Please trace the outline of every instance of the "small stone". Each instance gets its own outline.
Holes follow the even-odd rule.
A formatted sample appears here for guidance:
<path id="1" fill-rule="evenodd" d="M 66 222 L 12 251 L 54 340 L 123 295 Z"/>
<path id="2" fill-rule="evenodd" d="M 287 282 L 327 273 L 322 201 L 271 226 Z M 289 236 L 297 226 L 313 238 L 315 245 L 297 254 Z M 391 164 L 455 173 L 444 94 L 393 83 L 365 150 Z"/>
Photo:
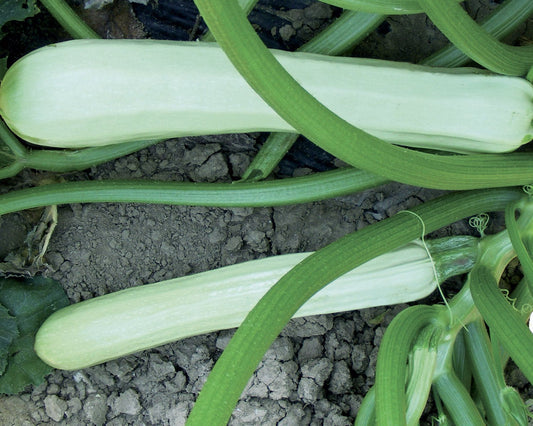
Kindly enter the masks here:
<path id="1" fill-rule="evenodd" d="M 324 358 L 310 360 L 301 367 L 302 375 L 304 377 L 312 378 L 318 385 L 322 386 L 331 374 L 333 368 L 333 364 L 328 358 Z"/>
<path id="2" fill-rule="evenodd" d="M 190 150 L 185 151 L 183 160 L 186 163 L 193 165 L 199 166 L 208 161 L 209 157 L 221 150 L 221 146 L 218 144 L 197 144 Z"/>
<path id="3" fill-rule="evenodd" d="M 217 349 L 224 350 L 236 331 L 232 329 L 233 330 L 224 330 L 220 332 L 218 336 L 216 341 L 216 345 Z"/>
<path id="4" fill-rule="evenodd" d="M 182 401 L 169 409 L 165 416 L 169 423 L 165 422 L 166 423 L 175 426 L 181 426 L 185 425 L 188 416 L 191 410 L 192 403 L 187 401 Z"/>
<path id="5" fill-rule="evenodd" d="M 324 348 L 319 337 L 312 337 L 304 340 L 300 349 L 298 352 L 298 361 L 301 363 L 306 361 L 310 359 L 321 357 L 323 353 Z"/>
<path id="6" fill-rule="evenodd" d="M 320 388 L 317 384 L 312 378 L 305 377 L 300 380 L 298 387 L 298 390 L 297 390 L 299 398 L 306 403 L 311 403 L 316 402 L 320 394 Z"/>
<path id="7" fill-rule="evenodd" d="M 329 413 L 325 419 L 324 420 L 323 425 L 326 426 L 351 426 L 353 423 L 348 418 L 337 413 Z"/>
<path id="8" fill-rule="evenodd" d="M 44 400 L 46 414 L 53 420 L 56 422 L 58 422 L 63 419 L 64 416 L 67 409 L 67 403 L 55 395 L 48 395 Z"/>
<path id="9" fill-rule="evenodd" d="M 170 362 L 164 361 L 159 355 L 155 354 L 150 357 L 150 371 L 157 379 L 162 379 L 168 376 L 174 375 L 176 371 L 174 365 Z"/>
<path id="10" fill-rule="evenodd" d="M 272 344 L 266 353 L 264 357 L 281 361 L 288 361 L 293 359 L 294 353 L 294 348 L 292 342 L 289 338 L 285 337 L 278 337 Z"/>
<path id="11" fill-rule="evenodd" d="M 352 369 L 357 373 L 363 373 L 367 368 L 369 363 L 369 359 L 367 351 L 367 345 L 357 344 L 353 346 L 351 355 Z"/>
<path id="12" fill-rule="evenodd" d="M 349 368 L 345 361 L 340 361 L 335 363 L 331 376 L 329 384 L 329 390 L 334 394 L 340 395 L 341 394 L 347 393 L 351 390 L 352 384 L 351 376 Z"/>
<path id="13" fill-rule="evenodd" d="M 214 182 L 227 176 L 229 172 L 228 166 L 224 157 L 222 153 L 217 153 L 210 157 L 205 163 L 200 166 L 194 176 L 195 180 L 210 182 Z"/>
<path id="14" fill-rule="evenodd" d="M 296 32 L 292 25 L 287 24 L 287 25 L 282 26 L 279 30 L 280 37 L 285 41 L 287 41 L 293 36 L 297 33 Z"/>
<path id="15" fill-rule="evenodd" d="M 234 251 L 239 250 L 242 246 L 243 242 L 241 237 L 237 236 L 233 236 L 227 240 L 223 248 L 227 251 Z"/>
<path id="16" fill-rule="evenodd" d="M 60 390 L 59 385 L 55 384 L 50 384 L 46 390 L 48 395 L 56 395 L 58 394 Z"/>
<path id="17" fill-rule="evenodd" d="M 93 423 L 97 426 L 100 426 L 104 424 L 106 420 L 107 406 L 107 402 L 105 398 L 98 394 L 92 394 L 87 397 L 84 404 L 83 410 L 89 422 Z"/>
<path id="18" fill-rule="evenodd" d="M 265 233 L 261 231 L 255 230 L 250 230 L 244 237 L 245 242 L 249 245 L 251 249 L 255 251 L 260 253 L 267 252 L 269 248 L 269 244 Z"/>
<path id="19" fill-rule="evenodd" d="M 304 9 L 304 14 L 306 18 L 311 19 L 329 19 L 332 15 L 332 10 L 328 4 L 317 2 Z"/>
<path id="20" fill-rule="evenodd" d="M 67 401 L 68 407 L 68 416 L 70 417 L 74 414 L 78 412 L 82 409 L 82 403 L 80 399 L 77 397 L 75 397 Z"/>
<path id="21" fill-rule="evenodd" d="M 128 389 L 117 397 L 112 404 L 112 409 L 114 414 L 116 415 L 120 414 L 137 415 L 141 412 L 141 406 L 139 402 L 139 396 L 136 392 L 131 389 Z"/>

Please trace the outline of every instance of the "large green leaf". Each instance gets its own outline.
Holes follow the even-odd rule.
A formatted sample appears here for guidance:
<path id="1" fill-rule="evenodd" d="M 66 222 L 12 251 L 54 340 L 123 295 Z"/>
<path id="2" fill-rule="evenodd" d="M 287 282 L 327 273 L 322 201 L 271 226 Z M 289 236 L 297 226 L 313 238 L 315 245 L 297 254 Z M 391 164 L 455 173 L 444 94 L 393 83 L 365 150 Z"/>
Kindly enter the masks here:
<path id="1" fill-rule="evenodd" d="M 4 365 L 3 372 L 0 376 L 0 393 L 12 394 L 20 392 L 29 384 L 39 385 L 52 368 L 41 361 L 34 352 L 34 338 L 37 331 L 46 318 L 59 308 L 66 306 L 69 302 L 61 285 L 53 280 L 40 277 L 25 280 L 7 279 L 0 280 L 0 306 L 0 325 L 3 325 L 2 318 L 4 318 L 12 333 L 6 333 L 5 343 L 11 339 L 7 352 L 0 347 L 0 366 Z M 10 320 L 14 320 L 17 330 L 13 330 Z M 0 334 L 0 344 L 4 341 Z M 13 331 L 18 331 L 18 335 L 14 335 Z"/>

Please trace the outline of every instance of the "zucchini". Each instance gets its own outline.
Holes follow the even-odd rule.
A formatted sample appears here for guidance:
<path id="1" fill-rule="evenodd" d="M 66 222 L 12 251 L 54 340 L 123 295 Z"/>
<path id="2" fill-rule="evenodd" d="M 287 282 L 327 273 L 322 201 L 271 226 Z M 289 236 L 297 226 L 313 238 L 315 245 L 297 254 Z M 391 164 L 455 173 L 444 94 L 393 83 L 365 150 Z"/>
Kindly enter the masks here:
<path id="1" fill-rule="evenodd" d="M 159 139 L 186 136 L 261 131 L 295 132 L 247 84 L 217 45 L 210 43 L 143 40 L 74 40 L 41 48 L 20 59 L 7 71 L 0 89 L 0 113 L 10 128 L 20 137 L 34 144 L 55 147 L 76 148 L 147 139 Z M 471 68 L 452 69 L 430 68 L 410 64 L 368 59 L 340 58 L 307 53 L 274 51 L 275 56 L 308 91 L 345 120 L 380 138 L 397 144 L 458 152 L 510 152 L 533 139 L 533 86 L 525 79 L 495 75 Z"/>
<path id="2" fill-rule="evenodd" d="M 264 258 L 176 279 L 131 288 L 80 302 L 57 311 L 44 322 L 36 335 L 35 351 L 43 361 L 56 368 L 71 370 L 84 368 L 129 354 L 187 337 L 239 326 L 249 312 L 259 300 L 281 277 L 311 253 L 301 253 Z M 425 247 L 420 242 L 413 242 L 399 249 L 375 258 L 336 280 L 317 293 L 296 313 L 295 317 L 323 314 L 412 301 L 427 296 L 437 287 L 436 270 L 440 281 L 455 274 L 465 272 L 477 258 L 477 239 L 468 238 L 452 245 L 436 240 L 435 245 L 430 245 L 435 268 Z"/>

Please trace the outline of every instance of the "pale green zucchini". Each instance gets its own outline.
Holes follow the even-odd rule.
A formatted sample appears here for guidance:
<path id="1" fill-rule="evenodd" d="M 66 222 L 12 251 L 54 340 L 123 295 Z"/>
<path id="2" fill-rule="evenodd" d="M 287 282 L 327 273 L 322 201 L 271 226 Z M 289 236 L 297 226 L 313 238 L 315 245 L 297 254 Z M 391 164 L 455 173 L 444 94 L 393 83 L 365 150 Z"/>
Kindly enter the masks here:
<path id="1" fill-rule="evenodd" d="M 191 336 L 238 326 L 261 297 L 290 269 L 310 254 L 308 253 L 277 256 L 243 263 L 176 279 L 127 289 L 71 305 L 56 312 L 47 319 L 37 333 L 35 347 L 38 356 L 51 366 L 62 369 L 78 369 L 104 362 L 128 354 Z M 297 312 L 296 317 L 345 311 L 417 300 L 431 293 L 437 285 L 436 273 L 427 251 L 420 243 L 414 242 L 404 247 L 373 259 L 341 277 L 316 294 Z M 461 273 L 471 267 L 477 255 L 477 242 L 468 240 L 469 249 L 459 248 L 460 262 L 455 247 L 442 246 L 437 250 L 443 253 L 434 257 L 436 269 L 440 280 L 457 273 Z"/>
<path id="2" fill-rule="evenodd" d="M 15 63 L 7 72 L 0 88 L 0 114 L 16 134 L 30 142 L 46 146 L 75 148 L 136 140 L 167 138 L 183 136 L 261 131 L 294 131 L 247 84 L 216 44 L 192 42 L 175 42 L 148 40 L 77 40 L 56 44 L 36 50 Z M 533 139 L 533 86 L 524 79 L 500 76 L 465 68 L 457 70 L 430 68 L 410 64 L 364 59 L 331 57 L 313 54 L 273 51 L 278 60 L 310 93 L 344 119 L 368 132 L 389 142 L 411 146 L 460 152 L 508 152 Z"/>

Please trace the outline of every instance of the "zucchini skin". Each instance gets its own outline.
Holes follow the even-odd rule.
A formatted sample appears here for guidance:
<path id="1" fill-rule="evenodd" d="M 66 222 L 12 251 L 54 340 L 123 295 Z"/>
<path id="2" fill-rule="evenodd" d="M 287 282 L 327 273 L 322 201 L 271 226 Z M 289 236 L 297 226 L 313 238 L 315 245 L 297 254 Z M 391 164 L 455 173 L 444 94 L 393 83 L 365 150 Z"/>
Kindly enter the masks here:
<path id="1" fill-rule="evenodd" d="M 35 144 L 53 147 L 76 148 L 147 139 L 159 139 L 186 136 L 264 131 L 295 132 L 247 84 L 216 44 L 210 43 L 145 40 L 73 40 L 38 49 L 16 62 L 7 72 L 0 88 L 0 113 L 10 128 L 20 137 Z M 533 86 L 523 78 L 499 76 L 466 68 L 451 70 L 378 60 L 332 57 L 314 54 L 273 51 L 278 60 L 309 92 L 343 118 L 366 131 L 389 142 L 410 146 L 461 152 L 508 152 L 533 139 Z"/>
<path id="2" fill-rule="evenodd" d="M 311 253 L 301 253 L 272 257 L 243 263 L 193 275 L 128 289 L 87 300 L 56 311 L 40 327 L 35 340 L 35 352 L 46 363 L 56 368 L 70 370 L 80 369 L 187 337 L 238 326 L 261 297 L 290 269 Z M 425 248 L 420 244 L 414 242 L 402 248 L 375 258 L 336 280 L 315 295 L 296 313 L 296 317 L 345 311 L 417 300 L 430 294 L 436 287 L 436 280 L 431 262 Z"/>

